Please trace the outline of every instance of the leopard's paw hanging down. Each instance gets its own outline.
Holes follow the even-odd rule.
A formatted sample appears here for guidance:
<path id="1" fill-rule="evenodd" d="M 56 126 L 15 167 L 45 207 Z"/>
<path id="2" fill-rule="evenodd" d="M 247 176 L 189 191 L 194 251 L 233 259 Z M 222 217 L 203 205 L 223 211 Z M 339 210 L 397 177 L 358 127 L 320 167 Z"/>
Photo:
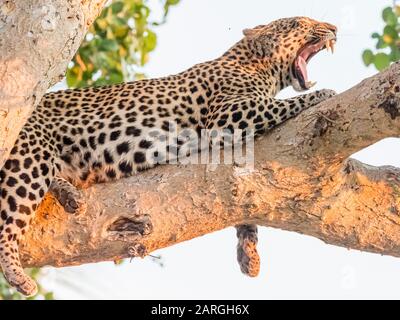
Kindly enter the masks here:
<path id="1" fill-rule="evenodd" d="M 14 268 L 13 267 L 11 271 L 10 272 L 6 270 L 4 273 L 4 276 L 8 283 L 13 287 L 20 293 L 26 296 L 33 296 L 37 294 L 38 290 L 38 289 L 37 285 L 33 279 L 32 279 L 27 275 L 26 275 L 22 269 L 18 271 Z"/>
<path id="2" fill-rule="evenodd" d="M 288 99 L 276 99 L 278 92 L 291 85 L 296 91 L 306 91 L 315 84 L 308 79 L 307 64 L 315 54 L 324 49 L 333 49 L 336 38 L 336 27 L 330 24 L 316 21 L 305 17 L 294 17 L 281 19 L 243 32 L 245 36 L 222 56 L 211 61 L 198 64 L 179 74 L 156 79 L 149 79 L 102 87 L 75 89 L 49 93 L 45 95 L 21 131 L 9 158 L 0 170 L 0 265 L 9 283 L 25 295 L 35 294 L 36 285 L 23 271 L 19 257 L 18 244 L 23 238 L 46 192 L 51 191 L 68 213 L 84 213 L 85 203 L 78 188 L 86 188 L 95 183 L 105 182 L 127 177 L 159 164 L 158 160 L 176 161 L 180 149 L 189 149 L 192 141 L 181 138 L 181 132 L 191 129 L 195 136 L 204 129 L 233 132 L 237 130 L 249 131 L 258 136 L 334 95 L 332 90 L 319 90 Z M 251 225 L 238 226 L 238 258 L 242 271 L 249 276 L 256 276 L 259 271 L 260 260 L 257 253 L 257 228 Z"/>

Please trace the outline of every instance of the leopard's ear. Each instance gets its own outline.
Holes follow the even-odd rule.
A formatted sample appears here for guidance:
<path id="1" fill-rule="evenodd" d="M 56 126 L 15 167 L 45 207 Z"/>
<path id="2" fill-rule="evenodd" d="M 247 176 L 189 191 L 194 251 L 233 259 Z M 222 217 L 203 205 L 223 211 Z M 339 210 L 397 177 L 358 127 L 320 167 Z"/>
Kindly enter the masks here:
<path id="1" fill-rule="evenodd" d="M 259 58 L 263 58 L 269 55 L 274 48 L 273 41 L 273 34 L 272 30 L 268 30 L 265 25 L 261 25 L 251 29 L 243 29 L 243 33 L 248 43 L 250 49 L 255 56 Z"/>
<path id="2" fill-rule="evenodd" d="M 247 28 L 242 31 L 244 36 L 248 37 L 252 37 L 254 36 L 261 30 L 266 26 L 264 25 L 259 25 L 253 28 Z"/>
<path id="3" fill-rule="evenodd" d="M 251 37 L 254 32 L 253 29 L 246 28 L 248 29 L 245 29 L 242 31 L 244 36 L 249 37 Z"/>

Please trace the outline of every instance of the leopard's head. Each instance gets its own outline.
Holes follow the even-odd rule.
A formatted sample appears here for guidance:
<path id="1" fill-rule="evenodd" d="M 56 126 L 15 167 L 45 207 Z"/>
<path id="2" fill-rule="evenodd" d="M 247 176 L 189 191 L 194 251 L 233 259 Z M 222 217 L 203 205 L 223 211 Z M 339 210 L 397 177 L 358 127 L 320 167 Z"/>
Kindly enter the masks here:
<path id="1" fill-rule="evenodd" d="M 285 79 L 289 81 L 288 85 L 291 84 L 296 91 L 302 91 L 310 89 L 315 83 L 309 81 L 307 71 L 307 64 L 314 55 L 325 48 L 333 52 L 336 39 L 337 28 L 332 24 L 317 21 L 306 17 L 293 17 L 280 19 L 265 25 L 258 26 L 252 29 L 244 29 L 245 38 L 252 53 L 258 57 L 268 61 L 271 65 L 278 65 L 284 74 Z"/>

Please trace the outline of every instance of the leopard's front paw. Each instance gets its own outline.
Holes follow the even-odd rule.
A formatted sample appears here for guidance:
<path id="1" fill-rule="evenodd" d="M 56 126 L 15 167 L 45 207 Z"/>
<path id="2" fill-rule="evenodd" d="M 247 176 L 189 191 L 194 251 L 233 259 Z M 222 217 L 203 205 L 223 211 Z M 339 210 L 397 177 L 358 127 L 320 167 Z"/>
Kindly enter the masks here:
<path id="1" fill-rule="evenodd" d="M 319 90 L 315 93 L 317 93 L 317 97 L 319 98 L 320 102 L 328 99 L 338 94 L 333 90 L 329 89 L 321 89 L 323 90 Z"/>
<path id="2" fill-rule="evenodd" d="M 73 189 L 65 190 L 65 189 L 61 192 L 59 200 L 60 204 L 64 207 L 64 209 L 67 213 L 76 214 L 84 213 L 86 210 L 86 203 L 83 197 L 83 195 L 81 191 L 77 189 Z"/>
<path id="3" fill-rule="evenodd" d="M 86 203 L 81 190 L 78 189 L 72 185 L 68 182 L 60 178 L 58 178 L 53 181 L 49 190 L 62 206 L 67 213 L 76 214 L 84 213 L 86 210 Z"/>

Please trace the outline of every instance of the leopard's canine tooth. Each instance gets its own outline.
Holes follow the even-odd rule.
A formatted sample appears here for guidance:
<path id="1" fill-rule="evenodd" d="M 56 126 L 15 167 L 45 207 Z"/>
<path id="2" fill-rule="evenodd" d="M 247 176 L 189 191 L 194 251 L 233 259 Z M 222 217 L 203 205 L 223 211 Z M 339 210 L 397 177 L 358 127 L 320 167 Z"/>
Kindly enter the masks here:
<path id="1" fill-rule="evenodd" d="M 332 52 L 333 55 L 334 51 L 335 47 L 334 47 L 336 42 L 335 41 L 334 39 L 330 39 L 332 40 L 327 40 L 325 44 L 327 51 L 330 52 L 328 51 Z"/>
<path id="2" fill-rule="evenodd" d="M 333 39 L 330 41 L 330 45 L 332 54 L 334 53 L 335 49 L 335 45 L 336 41 Z"/>

